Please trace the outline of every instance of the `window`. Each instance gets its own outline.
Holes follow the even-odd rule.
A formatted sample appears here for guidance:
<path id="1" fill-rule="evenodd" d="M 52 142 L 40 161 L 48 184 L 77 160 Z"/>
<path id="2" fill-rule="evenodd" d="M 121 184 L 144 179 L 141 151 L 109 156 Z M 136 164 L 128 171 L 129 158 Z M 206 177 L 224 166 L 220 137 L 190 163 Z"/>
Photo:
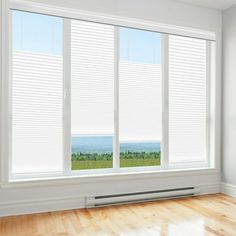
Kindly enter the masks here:
<path id="1" fill-rule="evenodd" d="M 12 72 L 12 87 L 11 89 L 12 97 L 12 174 L 43 172 L 62 171 L 63 167 L 63 68 L 62 43 L 62 19 L 56 17 L 17 11 L 12 11 L 13 27 Z"/>
<path id="2" fill-rule="evenodd" d="M 102 24 L 92 23 L 83 21 L 73 20 L 71 22 L 71 112 L 71 126 L 72 144 L 71 148 L 72 162 L 72 170 L 108 168 L 112 168 L 113 159 L 112 161 L 114 130 L 114 27 Z"/>
<path id="3" fill-rule="evenodd" d="M 162 121 L 162 82 L 161 47 L 161 34 L 153 32 L 126 28 L 119 28 L 120 32 L 120 45 L 119 50 L 120 54 L 119 63 L 119 118 L 120 158 L 120 167 L 149 166 L 159 166 L 161 158 Z"/>
<path id="4" fill-rule="evenodd" d="M 213 47 L 214 42 L 203 38 L 195 38 L 126 27 L 46 15 L 14 10 L 11 10 L 12 16 L 11 79 L 11 91 L 10 95 L 11 107 L 11 144 L 10 157 L 11 173 L 13 177 L 24 175 L 35 176 L 39 174 L 52 175 L 85 174 L 153 170 L 188 167 L 209 167 L 210 117 L 210 93 Z"/>

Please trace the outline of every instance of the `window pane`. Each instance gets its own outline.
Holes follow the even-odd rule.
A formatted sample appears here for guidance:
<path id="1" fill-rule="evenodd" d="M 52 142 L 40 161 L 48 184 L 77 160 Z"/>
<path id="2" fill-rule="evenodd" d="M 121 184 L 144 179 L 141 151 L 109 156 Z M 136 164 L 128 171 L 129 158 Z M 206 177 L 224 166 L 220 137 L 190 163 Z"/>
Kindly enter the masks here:
<path id="1" fill-rule="evenodd" d="M 108 25 L 72 20 L 71 23 L 71 52 L 72 66 L 71 101 L 71 112 L 72 158 L 72 169 L 87 169 L 108 168 L 112 168 L 112 156 L 114 128 L 114 39 L 114 27 Z"/>
<path id="2" fill-rule="evenodd" d="M 160 165 L 162 129 L 162 76 L 161 53 L 161 35 L 157 33 L 145 31 L 126 28 L 120 28 L 120 50 L 119 73 L 119 110 L 120 130 L 119 134 L 120 142 L 120 163 L 121 167 L 150 166 Z"/>
<path id="3" fill-rule="evenodd" d="M 44 15 L 16 11 L 12 11 L 13 19 L 13 38 L 12 67 L 12 173 L 26 173 L 56 171 L 62 171 L 63 157 L 63 70 L 62 47 L 62 19 Z"/>
<path id="4" fill-rule="evenodd" d="M 204 40 L 195 39 L 177 36 L 170 36 L 169 39 L 169 154 L 170 162 L 179 162 L 202 161 L 206 160 L 206 120 L 207 102 L 206 57 L 206 41 Z"/>

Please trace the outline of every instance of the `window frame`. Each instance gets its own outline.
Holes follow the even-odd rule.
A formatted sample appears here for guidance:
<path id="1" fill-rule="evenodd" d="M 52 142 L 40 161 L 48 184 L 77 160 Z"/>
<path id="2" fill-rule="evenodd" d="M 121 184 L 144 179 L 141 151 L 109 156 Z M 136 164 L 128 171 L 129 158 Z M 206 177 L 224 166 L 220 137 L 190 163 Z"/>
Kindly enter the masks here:
<path id="1" fill-rule="evenodd" d="M 190 35 L 203 39 L 207 36 L 207 61 L 210 65 L 207 65 L 207 89 L 208 95 L 207 130 L 208 134 L 207 155 L 207 162 L 191 162 L 171 165 L 168 161 L 168 34 L 168 30 L 175 32 L 174 28 L 170 30 L 163 26 L 155 25 L 151 25 L 145 22 L 132 22 L 132 20 L 122 19 L 122 20 L 97 15 L 93 15 L 86 13 L 79 13 L 73 12 L 72 17 L 68 18 L 68 13 L 64 13 L 62 9 L 54 9 L 47 6 L 16 2 L 12 2 L 9 6 L 5 5 L 6 13 L 6 21 L 2 24 L 9 29 L 5 31 L 3 37 L 5 39 L 3 43 L 4 47 L 3 57 L 8 65 L 3 72 L 3 78 L 11 78 L 11 39 L 11 14 L 11 10 L 29 11 L 35 13 L 57 16 L 63 18 L 63 47 L 64 89 L 65 96 L 64 101 L 64 153 L 63 172 L 43 173 L 34 175 L 26 174 L 12 175 L 11 170 L 11 117 L 10 90 L 11 86 L 9 80 L 3 82 L 3 86 L 5 93 L 3 93 L 3 110 L 8 112 L 4 115 L 3 123 L 5 124 L 3 132 L 6 138 L 2 143 L 3 147 L 2 156 L 8 157 L 2 160 L 3 172 L 3 182 L 9 182 L 9 180 L 42 177 L 71 176 L 98 175 L 111 173 L 115 174 L 124 173 L 137 173 L 179 169 L 215 168 L 216 158 L 213 154 L 215 153 L 215 143 L 212 141 L 215 133 L 214 126 L 210 120 L 215 119 L 215 110 L 211 107 L 215 100 L 212 96 L 212 80 L 215 80 L 215 57 L 213 63 L 211 51 L 213 47 L 210 41 L 216 41 L 211 32 L 199 31 L 193 31 L 181 28 L 176 32 L 183 32 L 182 37 L 185 32 L 190 38 Z M 118 77 L 119 63 L 115 63 L 115 108 L 115 143 L 115 157 L 113 157 L 113 168 L 106 169 L 78 170 L 71 171 L 70 140 L 68 137 L 71 137 L 70 126 L 70 53 L 68 45 L 70 42 L 70 18 L 78 20 L 93 21 L 106 24 L 106 21 L 117 22 L 116 24 L 109 23 L 114 25 L 116 30 L 120 27 L 128 27 L 162 33 L 162 63 L 162 82 L 163 88 L 162 99 L 163 103 L 162 120 L 162 134 L 161 165 L 157 166 L 117 168 L 119 165 L 119 138 L 119 121 L 118 123 L 119 116 Z M 119 46 L 117 40 L 114 40 L 117 46 L 115 51 L 116 61 L 119 56 Z M 118 30 L 114 31 L 117 38 L 119 34 Z"/>

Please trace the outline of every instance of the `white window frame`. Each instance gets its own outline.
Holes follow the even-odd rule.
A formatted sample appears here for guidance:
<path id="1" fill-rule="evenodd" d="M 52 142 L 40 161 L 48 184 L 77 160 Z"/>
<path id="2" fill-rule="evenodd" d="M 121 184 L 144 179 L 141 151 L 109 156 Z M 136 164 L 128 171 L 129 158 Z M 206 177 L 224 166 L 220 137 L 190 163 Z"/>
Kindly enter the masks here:
<path id="1" fill-rule="evenodd" d="M 159 24 L 131 19 L 98 14 L 94 14 L 90 12 L 80 12 L 69 9 L 65 9 L 47 5 L 20 1 L 12 1 L 8 5 L 8 1 L 4 1 L 2 12 L 5 12 L 2 23 L 3 32 L 2 39 L 2 99 L 2 120 L 1 145 L 2 149 L 1 153 L 2 181 L 7 183 L 11 180 L 17 179 L 46 177 L 47 178 L 61 176 L 71 176 L 96 175 L 112 173 L 114 174 L 125 173 L 137 173 L 162 171 L 186 169 L 218 169 L 216 154 L 216 141 L 215 137 L 216 131 L 216 95 L 215 97 L 216 84 L 215 79 L 216 75 L 216 56 L 211 53 L 213 47 L 216 47 L 215 43 L 207 43 L 207 60 L 210 65 L 207 65 L 208 101 L 208 114 L 207 125 L 208 135 L 207 154 L 208 160 L 205 162 L 192 162 L 170 165 L 168 159 L 168 35 L 173 34 L 209 40 L 205 42 L 212 42 L 216 41 L 216 32 L 211 32 Z M 13 176 L 11 172 L 11 112 L 10 97 L 11 65 L 10 61 L 11 53 L 11 42 L 8 41 L 11 39 L 11 10 L 19 10 L 61 17 L 63 18 L 63 56 L 64 78 L 64 153 L 63 172 L 47 173 L 42 173 L 35 176 L 23 174 Z M 113 155 L 113 168 L 105 169 L 81 170 L 71 171 L 71 151 L 70 140 L 71 136 L 70 111 L 70 79 L 71 75 L 70 66 L 70 38 L 70 19 L 82 20 L 114 25 L 115 27 L 115 82 L 114 131 L 115 131 Z M 128 27 L 162 33 L 162 54 L 163 94 L 162 98 L 163 102 L 162 120 L 163 124 L 161 155 L 161 166 L 156 166 L 119 168 L 119 92 L 118 94 L 119 86 L 118 79 L 119 65 L 118 61 L 119 55 L 119 40 L 117 40 L 119 35 L 119 27 Z"/>

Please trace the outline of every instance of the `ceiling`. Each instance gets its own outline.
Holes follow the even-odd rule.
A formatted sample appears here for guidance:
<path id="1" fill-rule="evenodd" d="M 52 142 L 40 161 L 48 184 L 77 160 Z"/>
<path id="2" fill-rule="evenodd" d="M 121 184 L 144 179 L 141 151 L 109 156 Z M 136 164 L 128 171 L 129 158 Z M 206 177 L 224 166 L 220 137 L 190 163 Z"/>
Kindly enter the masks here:
<path id="1" fill-rule="evenodd" d="M 223 10 L 224 10 L 236 4 L 236 0 L 173 0 L 175 1 L 187 3 L 191 4 L 205 7 L 214 9 Z"/>

